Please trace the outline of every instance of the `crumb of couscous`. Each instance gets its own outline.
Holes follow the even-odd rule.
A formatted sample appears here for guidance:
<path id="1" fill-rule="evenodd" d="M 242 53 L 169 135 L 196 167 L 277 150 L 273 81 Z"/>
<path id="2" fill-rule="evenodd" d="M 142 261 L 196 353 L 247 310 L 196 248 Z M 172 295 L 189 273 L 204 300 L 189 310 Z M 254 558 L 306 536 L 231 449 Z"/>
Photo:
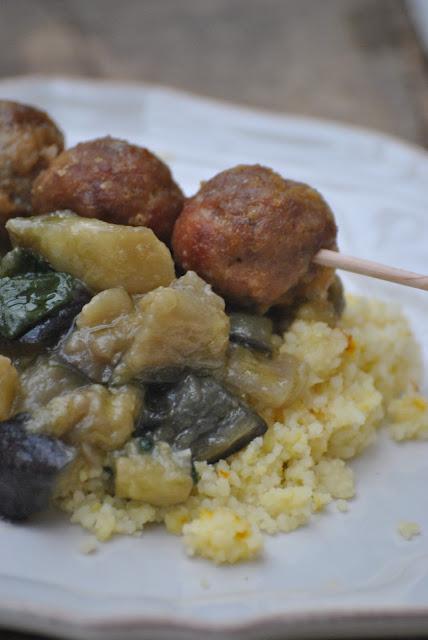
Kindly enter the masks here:
<path id="1" fill-rule="evenodd" d="M 181 504 L 162 508 L 111 496 L 102 470 L 89 469 L 78 487 L 59 499 L 60 506 L 71 514 L 71 519 L 93 532 L 99 540 L 105 540 L 116 534 L 138 534 L 149 522 L 163 522 L 170 532 L 184 537 L 185 548 L 189 554 L 203 556 L 217 563 L 232 563 L 256 557 L 262 550 L 262 533 L 288 532 L 308 523 L 313 513 L 322 511 L 334 498 L 339 511 L 347 508 L 346 500 L 355 495 L 354 478 L 348 462 L 373 442 L 385 416 L 389 419 L 393 436 L 398 439 L 426 437 L 427 431 L 427 402 L 414 392 L 421 375 L 420 352 L 405 318 L 395 306 L 362 298 L 350 298 L 344 314 L 336 329 L 323 322 L 297 319 L 279 340 L 279 349 L 305 362 L 308 372 L 305 387 L 300 397 L 281 407 L 262 406 L 260 397 L 248 397 L 268 424 L 268 431 L 237 453 L 215 464 L 194 463 L 198 479 L 189 498 Z"/>
<path id="2" fill-rule="evenodd" d="M 80 543 L 79 548 L 80 553 L 87 555 L 91 554 L 97 551 L 98 547 L 97 540 L 95 536 L 88 536 Z"/>
<path id="3" fill-rule="evenodd" d="M 213 511 L 204 509 L 201 514 L 190 523 L 183 527 L 184 544 L 187 552 L 190 556 L 199 555 L 218 563 L 234 563 L 256 557 L 260 553 L 262 546 L 262 537 L 258 530 L 244 518 L 239 516 L 230 509 L 223 507 Z"/>
<path id="4" fill-rule="evenodd" d="M 410 439 L 428 439 L 428 400 L 416 393 L 409 393 L 400 398 L 393 400 L 388 407 L 389 429 L 393 438 L 398 441 Z"/>
<path id="5" fill-rule="evenodd" d="M 421 528 L 419 524 L 415 522 L 409 521 L 400 521 L 397 526 L 397 530 L 400 535 L 406 540 L 410 540 L 421 533 Z"/>
<path id="6" fill-rule="evenodd" d="M 339 512 L 344 513 L 348 512 L 349 510 L 349 505 L 347 501 L 343 499 L 338 499 L 336 502 L 336 507 Z"/>

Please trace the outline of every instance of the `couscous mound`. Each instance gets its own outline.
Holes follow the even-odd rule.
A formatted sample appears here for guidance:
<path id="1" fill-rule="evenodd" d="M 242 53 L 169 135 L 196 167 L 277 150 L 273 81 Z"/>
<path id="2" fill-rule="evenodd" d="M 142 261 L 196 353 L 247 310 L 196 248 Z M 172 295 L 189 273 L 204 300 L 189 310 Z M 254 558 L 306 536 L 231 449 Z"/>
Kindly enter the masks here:
<path id="1" fill-rule="evenodd" d="M 175 506 L 159 507 L 111 496 L 109 490 L 110 476 L 101 455 L 79 472 L 78 488 L 57 498 L 58 505 L 70 514 L 72 522 L 80 524 L 95 534 L 99 540 L 106 540 L 115 534 L 139 534 L 148 523 L 164 523 L 169 532 L 182 535 L 187 554 L 203 556 L 217 563 L 232 563 L 256 557 L 262 550 L 262 533 L 289 532 L 309 522 L 312 514 L 321 511 L 333 500 L 338 499 L 341 511 L 345 509 L 343 501 L 353 497 L 355 490 L 353 473 L 346 461 L 362 452 L 376 437 L 376 431 L 387 415 L 392 436 L 397 439 L 428 437 L 428 404 L 418 393 L 421 371 L 419 350 L 406 320 L 396 306 L 361 298 L 350 298 L 343 317 L 334 329 L 324 322 L 296 319 L 283 336 L 280 351 L 290 354 L 305 362 L 307 367 L 306 386 L 298 398 L 286 406 L 275 407 L 263 406 L 261 394 L 248 399 L 269 425 L 268 433 L 254 439 L 244 450 L 214 464 L 195 462 L 195 469 L 198 479 L 187 501 Z"/>

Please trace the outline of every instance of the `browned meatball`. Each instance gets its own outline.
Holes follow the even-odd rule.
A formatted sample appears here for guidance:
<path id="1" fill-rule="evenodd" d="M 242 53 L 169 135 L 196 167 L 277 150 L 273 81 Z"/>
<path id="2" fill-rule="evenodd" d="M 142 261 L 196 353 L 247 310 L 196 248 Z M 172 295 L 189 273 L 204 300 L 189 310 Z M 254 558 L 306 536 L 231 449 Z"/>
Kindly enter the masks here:
<path id="1" fill-rule="evenodd" d="M 296 298 L 324 296 L 333 278 L 332 271 L 311 264 L 312 258 L 320 248 L 335 248 L 337 230 L 332 212 L 319 193 L 307 185 L 284 179 L 270 169 L 257 165 L 244 165 L 222 172 L 202 185 L 198 193 L 187 201 L 176 223 L 172 240 L 175 258 L 183 268 L 195 270 L 199 275 L 213 285 L 214 289 L 230 302 L 262 311 L 276 304 L 292 303 Z"/>
<path id="2" fill-rule="evenodd" d="M 40 175 L 33 187 L 33 208 L 38 213 L 45 213 L 62 209 L 69 209 L 81 216 L 98 218 L 113 223 L 150 227 L 161 240 L 169 241 L 174 223 L 182 208 L 184 199 L 181 190 L 174 181 L 168 167 L 152 153 L 146 149 L 112 137 L 105 137 L 80 144 L 62 153 L 48 169 Z"/>
<path id="3" fill-rule="evenodd" d="M 34 180 L 40 172 L 48 167 L 50 163 L 64 147 L 64 139 L 62 133 L 46 113 L 33 107 L 6 100 L 0 100 L 0 236 L 5 236 L 5 223 L 10 217 L 31 214 L 31 189 Z"/>

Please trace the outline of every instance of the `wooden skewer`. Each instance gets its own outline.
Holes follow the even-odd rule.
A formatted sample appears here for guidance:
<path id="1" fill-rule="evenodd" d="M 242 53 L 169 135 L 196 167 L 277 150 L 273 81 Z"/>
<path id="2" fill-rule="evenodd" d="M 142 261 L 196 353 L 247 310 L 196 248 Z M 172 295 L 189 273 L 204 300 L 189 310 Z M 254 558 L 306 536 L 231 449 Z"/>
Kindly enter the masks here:
<path id="1" fill-rule="evenodd" d="M 322 249 L 315 255 L 313 261 L 317 264 L 327 267 L 335 268 L 384 280 L 427 291 L 428 291 L 428 276 L 384 265 L 379 263 L 345 255 L 339 252 Z"/>

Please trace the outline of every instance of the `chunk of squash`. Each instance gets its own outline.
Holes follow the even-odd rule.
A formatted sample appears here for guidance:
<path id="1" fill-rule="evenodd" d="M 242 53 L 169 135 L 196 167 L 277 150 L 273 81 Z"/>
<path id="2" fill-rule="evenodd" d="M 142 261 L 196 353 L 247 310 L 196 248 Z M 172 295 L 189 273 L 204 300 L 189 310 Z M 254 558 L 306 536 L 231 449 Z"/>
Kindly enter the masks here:
<path id="1" fill-rule="evenodd" d="M 15 218 L 8 221 L 7 230 L 13 245 L 30 249 L 45 258 L 55 270 L 66 272 L 78 278 L 94 291 L 98 291 L 122 285 L 129 293 L 145 293 L 159 286 L 167 286 L 174 278 L 174 269 L 172 257 L 167 247 L 147 228 L 111 224 L 95 219 L 82 218 L 70 212 L 63 211 L 41 216 L 25 218 Z"/>
<path id="2" fill-rule="evenodd" d="M 133 431 L 135 422 L 141 408 L 141 396 L 139 391 L 133 387 L 126 387 L 115 390 L 110 390 L 100 385 L 90 385 L 54 398 L 44 407 L 35 412 L 27 425 L 27 429 L 34 432 L 39 432 L 61 438 L 73 444 L 87 444 L 96 446 L 105 451 L 113 450 L 123 446 L 130 437 Z"/>
<path id="3" fill-rule="evenodd" d="M 115 494 L 119 497 L 146 502 L 155 506 L 168 506 L 183 502 L 189 497 L 193 484 L 191 473 L 191 462 L 190 451 L 173 452 L 167 443 L 158 442 L 150 453 L 139 453 L 136 440 L 128 445 L 126 454 L 115 459 Z"/>
<path id="4" fill-rule="evenodd" d="M 136 310 L 139 320 L 138 329 L 129 348 L 123 355 L 113 374 L 112 380 L 116 383 L 123 383 L 137 377 L 144 381 L 151 381 L 154 373 L 173 368 L 211 371 L 223 366 L 229 338 L 229 320 L 224 311 L 224 300 L 214 293 L 208 284 L 193 272 L 189 272 L 167 288 L 159 288 L 140 298 L 136 303 Z"/>
<path id="5" fill-rule="evenodd" d="M 80 371 L 93 381 L 104 383 L 109 381 L 112 371 L 121 355 L 130 344 L 134 333 L 133 327 L 138 320 L 135 316 L 133 300 L 123 288 L 112 288 L 99 293 L 84 307 L 76 319 L 75 330 L 63 340 L 58 349 L 59 357 L 74 368 Z"/>

